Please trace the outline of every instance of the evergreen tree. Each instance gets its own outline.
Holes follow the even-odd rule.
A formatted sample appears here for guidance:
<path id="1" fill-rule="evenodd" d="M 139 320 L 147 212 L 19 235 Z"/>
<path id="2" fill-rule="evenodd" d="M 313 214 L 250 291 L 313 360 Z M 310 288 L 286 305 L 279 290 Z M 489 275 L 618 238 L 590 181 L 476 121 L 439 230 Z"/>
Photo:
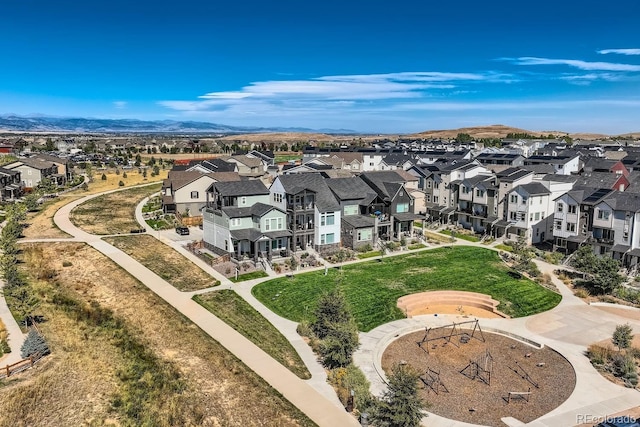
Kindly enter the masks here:
<path id="1" fill-rule="evenodd" d="M 612 339 L 613 344 L 617 346 L 619 350 L 629 348 L 633 339 L 633 332 L 632 328 L 628 323 L 623 325 L 617 325 L 613 334 Z"/>
<path id="2" fill-rule="evenodd" d="M 336 323 L 346 323 L 351 322 L 352 318 L 350 313 L 343 293 L 336 288 L 321 296 L 315 312 L 315 320 L 311 325 L 311 327 L 317 337 L 323 339 L 327 336 Z"/>
<path id="3" fill-rule="evenodd" d="M 24 342 L 21 347 L 21 357 L 25 359 L 32 355 L 46 355 L 50 353 L 50 350 L 47 343 L 43 336 L 38 333 L 35 329 L 30 329 L 30 330 Z"/>
<path id="4" fill-rule="evenodd" d="M 348 366 L 352 361 L 353 352 L 357 349 L 359 345 L 358 332 L 357 327 L 354 322 L 348 322 L 344 323 L 334 323 L 329 325 L 330 329 L 328 334 L 320 343 L 320 352 L 324 366 L 331 369 L 335 368 Z"/>
<path id="5" fill-rule="evenodd" d="M 384 427 L 419 427 L 425 406 L 418 394 L 418 388 L 417 383 L 419 376 L 417 372 L 408 365 L 397 365 L 392 368 L 392 373 L 388 378 L 388 388 L 381 399 L 374 404 L 373 410 L 371 416 L 371 421 L 373 426 Z"/>

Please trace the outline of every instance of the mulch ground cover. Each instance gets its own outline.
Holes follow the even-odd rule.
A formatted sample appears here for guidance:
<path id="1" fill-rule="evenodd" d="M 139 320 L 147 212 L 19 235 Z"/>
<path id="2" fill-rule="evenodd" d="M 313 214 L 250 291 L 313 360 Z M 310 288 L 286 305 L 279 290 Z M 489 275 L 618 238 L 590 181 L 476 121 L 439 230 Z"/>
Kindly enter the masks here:
<path id="1" fill-rule="evenodd" d="M 383 368 L 387 374 L 395 363 L 406 363 L 414 367 L 431 386 L 420 380 L 420 394 L 428 404 L 428 411 L 444 417 L 471 423 L 492 426 L 504 426 L 501 417 L 512 417 L 527 423 L 551 411 L 567 399 L 574 390 L 576 379 L 572 366 L 564 357 L 549 347 L 539 349 L 504 336 L 483 332 L 485 343 L 473 337 L 465 343 L 455 336 L 448 342 L 444 339 L 439 339 L 417 346 L 425 335 L 424 330 L 400 337 L 389 345 L 383 354 L 382 363 Z M 476 368 L 470 361 L 480 361 L 481 367 L 491 371 L 490 375 Z M 514 396 L 509 403 L 509 392 L 530 392 L 530 395 Z M 436 336 L 447 335 L 449 331 L 445 330 Z M 432 370 L 430 376 L 425 375 L 428 369 Z M 487 358 L 487 350 L 492 357 Z"/>

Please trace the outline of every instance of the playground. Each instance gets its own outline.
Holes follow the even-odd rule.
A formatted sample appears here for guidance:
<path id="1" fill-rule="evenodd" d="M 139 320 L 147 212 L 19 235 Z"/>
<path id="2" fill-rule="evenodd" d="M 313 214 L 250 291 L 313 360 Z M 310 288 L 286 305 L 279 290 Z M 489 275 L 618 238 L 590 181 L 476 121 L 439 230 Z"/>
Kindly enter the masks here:
<path id="1" fill-rule="evenodd" d="M 420 394 L 429 405 L 429 411 L 444 417 L 470 423 L 491 426 L 504 426 L 501 417 L 512 417 L 522 422 L 527 423 L 551 411 L 567 399 L 574 390 L 576 379 L 574 369 L 567 360 L 551 348 L 534 346 L 505 336 L 483 331 L 477 321 L 469 320 L 444 326 L 428 328 L 399 337 L 386 348 L 382 357 L 382 368 L 388 373 L 394 364 L 403 363 L 410 365 L 420 373 Z"/>

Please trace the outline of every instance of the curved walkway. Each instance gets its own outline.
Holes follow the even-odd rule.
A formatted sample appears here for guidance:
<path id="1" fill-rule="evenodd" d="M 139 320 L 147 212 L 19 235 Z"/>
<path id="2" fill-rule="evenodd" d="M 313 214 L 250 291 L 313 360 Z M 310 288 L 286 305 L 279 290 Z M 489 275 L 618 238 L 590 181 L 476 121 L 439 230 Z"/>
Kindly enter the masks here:
<path id="1" fill-rule="evenodd" d="M 320 426 L 358 426 L 357 421 L 342 408 L 331 402 L 304 381 L 300 379 L 246 338 L 191 299 L 192 294 L 180 292 L 153 272 L 120 250 L 104 241 L 100 237 L 86 232 L 74 226 L 68 218 L 72 209 L 92 198 L 101 194 L 85 197 L 65 205 L 55 213 L 54 221 L 58 227 L 80 241 L 85 242 L 111 259 L 125 269 L 134 277 L 188 318 L 242 361 L 294 405 Z"/>
<path id="2" fill-rule="evenodd" d="M 2 293 L 2 289 L 4 286 L 4 282 L 0 280 L 0 318 L 5 325 L 8 336 L 7 341 L 12 352 L 1 357 L 0 358 L 0 368 L 13 364 L 21 360 L 20 350 L 26 336 L 22 331 L 8 308 L 6 301 Z"/>

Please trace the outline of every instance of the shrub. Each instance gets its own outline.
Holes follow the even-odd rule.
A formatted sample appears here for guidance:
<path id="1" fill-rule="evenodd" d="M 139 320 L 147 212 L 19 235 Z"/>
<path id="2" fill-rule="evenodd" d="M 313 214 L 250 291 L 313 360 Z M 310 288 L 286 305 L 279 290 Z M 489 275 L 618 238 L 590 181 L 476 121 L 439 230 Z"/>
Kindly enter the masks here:
<path id="1" fill-rule="evenodd" d="M 30 330 L 24 342 L 21 347 L 21 356 L 24 360 L 32 355 L 45 355 L 50 353 L 50 350 L 43 336 L 38 333 L 35 329 L 30 329 Z"/>
<path id="2" fill-rule="evenodd" d="M 328 382 L 333 386 L 340 401 L 346 407 L 352 390 L 354 395 L 354 407 L 360 412 L 366 411 L 371 405 L 372 401 L 372 397 L 369 391 L 370 384 L 361 370 L 352 363 L 346 367 L 330 370 L 328 374 Z"/>
<path id="3" fill-rule="evenodd" d="M 357 248 L 357 251 L 363 253 L 369 252 L 373 250 L 372 245 L 368 243 L 364 245 Z"/>
<path id="4" fill-rule="evenodd" d="M 633 330 L 631 326 L 627 323 L 622 325 L 617 325 L 614 332 L 612 336 L 612 340 L 613 344 L 617 346 L 619 350 L 629 348 L 633 339 Z"/>
<path id="5" fill-rule="evenodd" d="M 593 365 L 603 365 L 609 362 L 611 358 L 612 354 L 611 349 L 598 345 L 593 344 L 588 347 L 587 355 Z"/>
<path id="6" fill-rule="evenodd" d="M 296 332 L 301 336 L 306 337 L 310 337 L 313 335 L 313 331 L 310 324 L 308 320 L 303 320 L 297 325 L 296 330 Z"/>
<path id="7" fill-rule="evenodd" d="M 127 178 L 128 177 L 126 172 L 123 172 L 122 178 Z"/>
<path id="8" fill-rule="evenodd" d="M 589 291 L 587 289 L 580 287 L 581 288 L 576 288 L 574 292 L 574 295 L 580 298 L 588 298 L 590 295 Z"/>
<path id="9" fill-rule="evenodd" d="M 63 261 L 62 266 L 64 267 L 68 267 L 72 266 L 72 263 L 69 261 Z"/>
<path id="10" fill-rule="evenodd" d="M 121 179 L 118 184 L 120 187 L 125 186 L 125 184 Z"/>
<path id="11" fill-rule="evenodd" d="M 563 258 L 563 254 L 559 252 L 546 252 L 543 257 L 546 262 L 553 264 L 559 264 L 560 262 Z"/>
<path id="12" fill-rule="evenodd" d="M 106 174 L 103 173 L 101 177 L 101 180 L 107 180 L 107 178 Z"/>
<path id="13" fill-rule="evenodd" d="M 11 349 L 6 339 L 2 339 L 1 341 L 0 339 L 0 355 L 11 353 Z"/>

